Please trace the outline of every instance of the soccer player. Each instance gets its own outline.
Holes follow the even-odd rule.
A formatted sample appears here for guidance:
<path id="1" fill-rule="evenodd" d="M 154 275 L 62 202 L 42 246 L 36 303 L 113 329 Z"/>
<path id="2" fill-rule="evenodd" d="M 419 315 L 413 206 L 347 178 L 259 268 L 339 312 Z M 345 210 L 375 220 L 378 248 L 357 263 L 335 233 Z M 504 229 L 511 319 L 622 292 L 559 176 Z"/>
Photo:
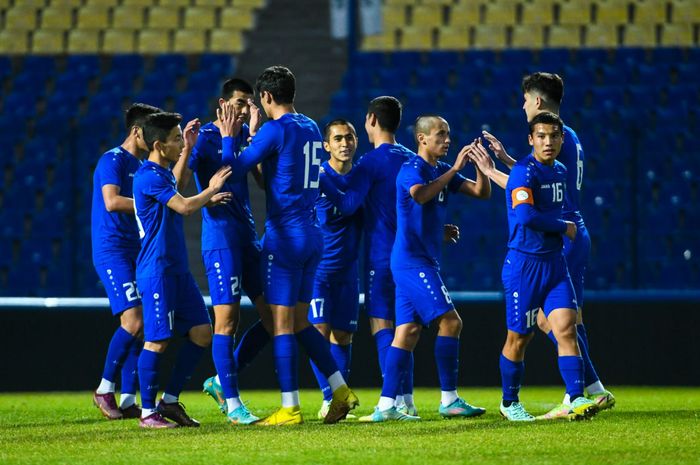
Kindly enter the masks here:
<path id="1" fill-rule="evenodd" d="M 212 347 L 212 356 L 218 375 L 204 381 L 204 390 L 216 400 L 232 424 L 250 424 L 258 420 L 239 399 L 237 373 L 269 342 L 272 329 L 272 316 L 264 298 L 260 273 L 260 247 L 250 206 L 247 177 L 235 181 L 229 177 L 222 190 L 233 193 L 232 201 L 226 204 L 202 209 L 202 254 L 214 310 L 214 333 Z M 191 157 L 182 156 L 175 167 L 182 167 L 181 185 L 186 186 L 193 172 L 198 192 L 202 192 L 207 186 L 212 175 L 224 165 L 222 158 L 222 137 L 219 128 L 222 124 L 218 119 L 202 127 Z M 236 114 L 237 124 L 241 124 L 238 135 L 226 141 L 241 148 L 247 145 L 248 138 L 255 134 L 260 122 L 258 109 L 249 105 L 253 95 L 253 88 L 244 80 L 233 78 L 224 82 L 219 100 L 219 106 L 229 103 Z M 240 316 L 240 301 L 242 288 L 254 303 L 262 319 L 248 328 L 234 354 L 234 339 Z M 244 123 L 251 117 L 252 128 Z"/>
<path id="2" fill-rule="evenodd" d="M 597 404 L 584 396 L 584 365 L 577 340 L 576 325 L 577 302 L 563 253 L 563 234 L 573 241 L 578 230 L 574 222 L 562 219 L 562 209 L 567 186 L 567 170 L 556 158 L 562 148 L 564 125 L 560 118 L 551 112 L 541 112 L 530 120 L 529 144 L 533 146 L 533 152 L 513 165 L 506 187 L 506 203 L 510 235 L 508 245 L 509 250 L 502 271 L 506 308 L 507 336 L 500 359 L 503 393 L 500 412 L 506 419 L 514 421 L 531 421 L 535 419 L 519 401 L 519 391 L 524 371 L 524 356 L 527 345 L 532 338 L 540 308 L 546 317 L 558 343 L 558 365 L 571 402 L 566 413 L 569 419 L 588 419 L 598 411 Z"/>
<path id="3" fill-rule="evenodd" d="M 120 323 L 110 342 L 101 381 L 93 396 L 93 402 L 107 419 L 139 418 L 142 412 L 134 400 L 138 382 L 136 364 L 143 345 L 142 340 L 143 323 L 141 301 L 136 285 L 135 270 L 140 244 L 134 212 L 132 193 L 133 177 L 141 164 L 140 158 L 148 152 L 142 136 L 143 123 L 147 115 L 161 111 L 156 107 L 136 102 L 127 109 L 125 117 L 128 134 L 121 145 L 106 152 L 99 160 L 93 176 L 92 223 L 92 250 L 94 267 L 105 287 L 113 315 L 119 317 Z M 116 376 L 120 367 L 122 380 L 120 406 L 116 405 L 115 392 Z"/>
<path id="4" fill-rule="evenodd" d="M 396 177 L 402 165 L 416 154 L 397 142 L 395 136 L 401 120 L 402 105 L 395 97 L 381 95 L 370 102 L 365 121 L 365 129 L 374 149 L 362 156 L 344 186 L 336 185 L 333 177 L 321 177 L 321 190 L 343 215 L 351 215 L 364 204 L 365 280 L 365 308 L 369 319 L 370 329 L 376 343 L 381 374 L 385 378 L 385 358 L 394 337 L 395 299 L 395 286 L 390 267 L 390 256 L 396 233 Z M 402 383 L 403 400 L 398 402 L 401 410 L 414 416 L 417 412 L 412 397 L 413 371 L 413 357 L 411 353 L 407 372 Z"/>
<path id="5" fill-rule="evenodd" d="M 353 334 L 357 331 L 357 324 L 359 308 L 359 283 L 358 260 L 362 223 L 362 212 L 358 210 L 350 215 L 342 215 L 334 205 L 323 194 L 316 200 L 316 211 L 323 237 L 324 251 L 316 273 L 308 319 L 330 343 L 330 350 L 346 382 L 349 377 Z M 324 148 L 330 155 L 330 160 L 322 164 L 321 178 L 328 176 L 333 177 L 338 185 L 343 186 L 353 167 L 353 159 L 358 141 L 354 126 L 346 120 L 337 119 L 328 123 L 324 130 Z M 317 417 L 321 419 L 326 416 L 332 397 L 330 386 L 326 378 L 312 362 L 313 369 L 324 397 L 323 403 Z"/>
<path id="6" fill-rule="evenodd" d="M 177 179 L 169 167 L 179 159 L 184 145 L 180 114 L 163 112 L 149 115 L 143 129 L 144 140 L 150 152 L 148 159 L 138 170 L 134 179 L 134 203 L 142 246 L 137 259 L 136 273 L 138 286 L 142 293 L 145 344 L 138 361 L 142 403 L 141 428 L 171 428 L 177 426 L 197 427 L 200 423 L 188 416 L 179 400 L 179 395 L 205 349 L 211 343 L 212 333 L 209 315 L 200 292 L 188 267 L 182 215 L 190 215 L 206 205 L 214 205 L 229 201 L 232 194 L 219 192 L 231 173 L 230 167 L 223 167 L 211 176 L 208 187 L 195 196 L 186 198 L 177 192 Z M 160 402 L 156 405 L 160 359 L 175 332 L 188 336 L 180 350 L 173 373 Z M 188 125 L 187 137 L 196 140 L 199 127 Z M 173 419 L 177 424 L 169 422 L 165 418 Z"/>
<path id="7" fill-rule="evenodd" d="M 577 235 L 574 240 L 564 239 L 564 251 L 569 271 L 575 291 L 578 308 L 576 329 L 579 337 L 579 344 L 585 367 L 585 390 L 602 411 L 615 406 L 615 399 L 612 393 L 605 389 L 590 358 L 587 334 L 583 321 L 582 312 L 584 297 L 584 276 L 590 254 L 591 240 L 580 211 L 580 193 L 582 185 L 585 158 L 582 146 L 574 130 L 565 125 L 563 146 L 557 160 L 567 168 L 567 187 L 564 199 L 564 219 L 575 223 L 577 227 Z M 529 121 L 541 112 L 548 111 L 558 115 L 564 91 L 564 81 L 556 74 L 538 72 L 527 76 L 523 80 L 522 88 L 524 95 L 524 103 L 523 108 Z M 490 144 L 489 146 L 500 160 L 510 168 L 516 162 L 506 152 L 498 139 L 485 131 L 484 136 Z M 565 396 L 563 403 L 543 416 L 545 418 L 557 418 L 565 416 L 569 399 Z M 540 314 L 537 321 L 540 328 L 556 345 L 556 340 L 546 318 Z"/>
<path id="8" fill-rule="evenodd" d="M 264 295 L 271 307 L 274 326 L 274 360 L 282 395 L 282 407 L 260 422 L 264 425 L 298 424 L 303 422 L 299 405 L 297 358 L 297 340 L 304 346 L 309 356 L 329 382 L 333 395 L 324 423 L 335 423 L 346 417 L 347 413 L 358 405 L 358 399 L 348 387 L 331 354 L 326 339 L 307 321 L 315 272 L 322 254 L 323 240 L 315 213 L 323 139 L 315 122 L 294 110 L 295 77 L 287 67 L 274 66 L 264 70 L 256 81 L 256 90 L 265 113 L 270 120 L 262 126 L 244 151 L 240 151 L 229 141 L 238 134 L 237 118 L 230 103 L 219 110 L 220 130 L 223 137 L 223 162 L 231 165 L 234 179 L 241 179 L 261 162 L 266 196 L 267 214 L 263 250 Z"/>
<path id="9" fill-rule="evenodd" d="M 440 116 L 421 116 L 414 126 L 419 155 L 403 164 L 396 179 L 396 191 L 397 231 L 391 254 L 391 269 L 396 288 L 396 333 L 386 356 L 385 365 L 386 372 L 379 402 L 372 414 L 358 419 L 365 422 L 403 421 L 420 420 L 418 416 L 408 415 L 397 410 L 395 402 L 402 378 L 408 369 L 410 356 L 418 341 L 422 327 L 437 322 L 438 334 L 435 344 L 435 352 L 441 388 L 441 402 L 438 413 L 444 417 L 471 417 L 485 414 L 485 409 L 470 405 L 457 395 L 459 344 L 462 323 L 439 273 L 439 257 L 444 234 L 444 225 L 449 193 L 460 193 L 479 198 L 489 198 L 491 191 L 489 179 L 477 168 L 476 181 L 468 180 L 459 174 L 469 160 L 470 144 L 461 149 L 453 167 L 439 160 L 448 154 L 450 143 L 449 124 Z"/>

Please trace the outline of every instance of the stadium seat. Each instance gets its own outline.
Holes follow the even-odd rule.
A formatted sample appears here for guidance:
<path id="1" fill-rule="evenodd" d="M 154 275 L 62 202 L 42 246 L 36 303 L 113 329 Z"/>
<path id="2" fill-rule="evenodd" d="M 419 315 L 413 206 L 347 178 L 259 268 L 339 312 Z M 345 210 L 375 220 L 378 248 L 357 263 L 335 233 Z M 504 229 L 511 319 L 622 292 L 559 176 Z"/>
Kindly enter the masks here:
<path id="1" fill-rule="evenodd" d="M 203 30 L 182 29 L 175 32 L 173 51 L 177 53 L 201 53 L 205 51 L 206 47 L 206 32 Z"/>
<path id="2" fill-rule="evenodd" d="M 395 46 L 395 39 L 393 31 L 385 31 L 383 34 L 364 36 L 362 40 L 362 50 L 368 52 L 383 51 L 392 50 Z"/>
<path id="3" fill-rule="evenodd" d="M 548 47 L 558 47 L 556 48 L 567 47 L 576 48 L 581 45 L 582 27 L 583 26 L 567 24 L 568 25 L 553 25 L 549 27 Z"/>
<path id="4" fill-rule="evenodd" d="M 83 2 L 82 0 L 49 0 L 47 4 L 51 7 L 69 7 L 73 8 L 77 7 L 82 6 Z"/>
<path id="5" fill-rule="evenodd" d="M 154 5 L 154 1 L 152 0 L 122 0 L 122 5 L 125 6 L 145 7 L 149 7 Z"/>
<path id="6" fill-rule="evenodd" d="M 47 7 L 42 10 L 40 23 L 42 29 L 69 30 L 73 25 L 73 8 L 69 7 Z"/>
<path id="7" fill-rule="evenodd" d="M 511 33 L 511 47 L 516 48 L 539 49 L 544 46 L 544 31 L 543 26 L 536 24 L 528 24 L 526 25 L 519 25 L 513 26 Z"/>
<path id="8" fill-rule="evenodd" d="M 189 7 L 185 9 L 184 22 L 184 27 L 188 29 L 205 30 L 214 28 L 216 24 L 216 7 L 198 6 L 200 7 Z"/>
<path id="9" fill-rule="evenodd" d="M 118 5 L 119 4 L 119 0 L 85 0 L 85 5 L 88 6 L 110 7 L 113 7 Z"/>
<path id="10" fill-rule="evenodd" d="M 587 26 L 585 30 L 585 41 L 584 45 L 587 47 L 616 47 L 619 45 L 618 40 L 618 34 L 617 27 L 613 25 L 598 25 L 596 24 Z"/>
<path id="11" fill-rule="evenodd" d="M 144 28 L 145 11 L 147 10 L 143 7 L 135 6 L 120 6 L 114 8 L 112 14 L 112 19 L 111 28 L 121 30 L 138 30 Z"/>
<path id="12" fill-rule="evenodd" d="M 516 3 L 509 1 L 493 1 L 485 4 L 485 8 L 483 24 L 490 25 L 506 26 L 515 24 L 516 20 Z"/>
<path id="13" fill-rule="evenodd" d="M 107 53 L 128 53 L 126 54 L 133 53 L 136 49 L 136 34 L 134 30 L 130 29 L 109 29 L 104 32 L 102 52 Z"/>
<path id="14" fill-rule="evenodd" d="M 700 23 L 700 4 L 694 0 L 676 0 L 672 2 L 672 23 L 685 24 Z"/>
<path id="15" fill-rule="evenodd" d="M 103 6 L 85 6 L 77 9 L 78 14 L 77 19 L 77 27 L 80 29 L 96 30 L 97 29 L 106 29 L 109 25 L 109 7 Z"/>
<path id="16" fill-rule="evenodd" d="M 667 3 L 655 0 L 637 0 L 633 4 L 633 22 L 636 24 L 659 24 L 667 22 Z"/>
<path id="17" fill-rule="evenodd" d="M 524 2 L 522 4 L 521 17 L 520 24 L 527 25 L 549 25 L 554 23 L 554 1 L 540 1 L 528 3 Z"/>
<path id="18" fill-rule="evenodd" d="M 474 36 L 473 49 L 501 49 L 506 47 L 506 27 L 502 25 L 481 25 L 473 27 Z"/>
<path id="19" fill-rule="evenodd" d="M 67 49 L 69 53 L 97 53 L 99 50 L 99 31 L 95 30 L 79 29 L 75 29 L 68 32 L 68 45 Z"/>
<path id="20" fill-rule="evenodd" d="M 231 71 L 233 61 L 231 56 L 227 54 L 221 54 L 209 53 L 200 55 L 200 69 L 205 70 L 210 74 L 214 76 L 221 76 L 228 75 Z"/>
<path id="21" fill-rule="evenodd" d="M 583 26 L 591 23 L 591 16 L 592 2 L 588 0 L 565 0 L 559 3 L 559 11 L 558 24 L 563 25 L 574 25 Z"/>
<path id="22" fill-rule="evenodd" d="M 440 27 L 444 24 L 443 17 L 443 7 L 440 5 L 416 5 L 412 7 L 411 24 L 415 27 Z"/>
<path id="23" fill-rule="evenodd" d="M 433 47 L 433 27 L 407 26 L 402 29 L 401 41 L 399 45 L 401 50 L 431 50 Z"/>
<path id="24" fill-rule="evenodd" d="M 37 24 L 38 8 L 31 6 L 24 6 L 18 5 L 6 10 L 4 28 L 7 31 L 28 31 L 36 29 Z"/>
<path id="25" fill-rule="evenodd" d="M 171 31 L 164 29 L 157 30 L 149 29 L 138 31 L 138 43 L 137 52 L 142 53 L 167 53 L 171 51 Z"/>
<path id="26" fill-rule="evenodd" d="M 693 26 L 688 23 L 679 23 L 675 24 L 666 24 L 662 25 L 661 40 L 660 45 L 663 47 L 675 47 L 680 46 L 687 47 L 691 47 L 695 45 L 693 35 Z"/>
<path id="27" fill-rule="evenodd" d="M 178 8 L 161 6 L 150 7 L 147 14 L 148 18 L 147 22 L 148 28 L 152 29 L 165 30 L 176 29 L 180 27 L 180 13 Z M 156 50 L 153 52 L 158 52 L 161 50 Z M 151 32 L 149 31 L 141 31 L 144 32 Z"/>
<path id="28" fill-rule="evenodd" d="M 239 29 L 227 29 L 222 28 L 211 31 L 209 51 L 215 53 L 239 53 L 243 51 L 244 45 L 242 31 Z"/>
<path id="29" fill-rule="evenodd" d="M 449 25 L 453 27 L 464 28 L 480 23 L 480 19 L 479 4 L 475 2 L 461 2 L 452 6 L 449 16 Z"/>
<path id="30" fill-rule="evenodd" d="M 656 37 L 656 25 L 652 24 L 629 24 L 624 27 L 623 42 L 626 47 L 653 47 L 657 44 Z"/>
<path id="31" fill-rule="evenodd" d="M 598 0 L 594 3 L 595 19 L 596 24 L 605 25 L 623 25 L 628 22 L 629 14 L 628 0 Z"/>
<path id="32" fill-rule="evenodd" d="M 195 6 L 206 6 L 221 7 L 228 6 L 229 2 L 228 0 L 195 0 Z"/>
<path id="33" fill-rule="evenodd" d="M 245 7 L 238 7 L 234 6 L 223 9 L 221 13 L 220 23 L 219 27 L 223 28 L 227 28 L 248 30 L 252 28 L 254 24 L 254 12 L 252 9 Z"/>
<path id="34" fill-rule="evenodd" d="M 32 34 L 32 53 L 39 54 L 62 54 L 65 50 L 66 34 L 64 30 L 44 29 L 39 29 Z"/>

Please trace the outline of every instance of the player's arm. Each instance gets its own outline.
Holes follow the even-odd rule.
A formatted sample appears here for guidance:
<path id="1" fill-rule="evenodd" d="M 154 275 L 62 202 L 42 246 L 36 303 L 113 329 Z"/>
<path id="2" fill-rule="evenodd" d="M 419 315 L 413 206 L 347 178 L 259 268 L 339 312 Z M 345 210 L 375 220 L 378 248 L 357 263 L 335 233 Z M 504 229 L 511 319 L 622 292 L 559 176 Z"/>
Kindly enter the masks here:
<path id="1" fill-rule="evenodd" d="M 448 170 L 432 182 L 425 184 L 417 184 L 411 185 L 408 191 L 412 198 L 419 204 L 424 204 L 428 202 L 438 195 L 466 165 L 468 158 L 468 154 L 470 145 L 466 145 L 459 153 L 453 166 Z"/>
<path id="2" fill-rule="evenodd" d="M 205 206 L 214 206 L 228 202 L 232 195 L 230 192 L 219 192 L 223 186 L 225 181 L 231 174 L 231 167 L 227 166 L 223 166 L 211 177 L 208 187 L 195 196 L 189 197 L 184 197 L 180 194 L 176 192 L 167 202 L 167 206 L 179 214 L 186 216 L 190 215 Z"/>
<path id="3" fill-rule="evenodd" d="M 121 189 L 119 185 L 111 184 L 104 184 L 101 189 L 105 207 L 108 212 L 134 214 L 134 202 L 132 198 L 121 196 L 120 191 Z"/>
<path id="4" fill-rule="evenodd" d="M 494 136 L 488 132 L 484 130 L 482 133 L 484 137 L 489 143 L 489 149 L 491 149 L 499 160 L 503 163 L 511 170 L 516 162 L 506 151 L 502 143 Z"/>
<path id="5" fill-rule="evenodd" d="M 469 154 L 470 160 L 473 162 L 477 169 L 477 180 L 480 173 L 482 173 L 491 180 L 492 180 L 503 189 L 505 189 L 508 181 L 508 175 L 495 168 L 495 163 L 479 140 L 472 148 Z M 489 184 L 489 192 L 490 190 L 490 182 Z"/>
<path id="6" fill-rule="evenodd" d="M 366 166 L 366 162 L 360 161 L 347 176 L 347 185 L 342 190 L 336 183 L 333 177 L 321 172 L 319 178 L 319 188 L 321 192 L 325 194 L 327 199 L 335 206 L 342 215 L 347 216 L 351 215 L 361 207 L 368 192 L 371 186 L 371 181 L 372 177 L 370 171 Z"/>
<path id="7" fill-rule="evenodd" d="M 199 131 L 201 124 L 198 118 L 188 122 L 183 132 L 184 146 L 179 159 L 178 160 L 172 170 L 177 182 L 177 189 L 180 191 L 186 188 L 191 178 L 192 172 L 188 167 L 189 162 L 192 151 L 195 146 L 198 139 Z"/>
<path id="8" fill-rule="evenodd" d="M 243 179 L 249 171 L 253 169 L 275 150 L 278 145 L 279 136 L 277 127 L 270 124 L 263 126 L 251 140 L 250 145 L 244 150 L 240 152 L 240 145 L 236 143 L 235 137 L 240 130 L 239 124 L 240 119 L 235 113 L 234 108 L 225 106 L 217 111 L 221 123 L 222 145 L 222 162 L 232 167 L 232 179 L 237 180 Z"/>

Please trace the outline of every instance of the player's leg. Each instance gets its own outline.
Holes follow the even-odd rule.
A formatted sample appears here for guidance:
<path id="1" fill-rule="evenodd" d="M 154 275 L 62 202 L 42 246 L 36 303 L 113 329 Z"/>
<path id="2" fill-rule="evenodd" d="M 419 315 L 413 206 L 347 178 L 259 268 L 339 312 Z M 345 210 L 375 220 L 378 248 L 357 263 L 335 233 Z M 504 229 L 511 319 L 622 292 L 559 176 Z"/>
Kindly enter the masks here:
<path id="1" fill-rule="evenodd" d="M 131 346 L 122 366 L 121 375 L 122 382 L 119 408 L 122 413 L 123 418 L 141 418 L 141 409 L 136 403 L 136 393 L 138 389 L 138 359 L 143 348 L 143 321 L 142 308 L 140 305 L 132 310 L 134 311 L 127 310 L 120 315 L 121 327 L 131 334 L 137 334 L 137 339 Z"/>
<path id="2" fill-rule="evenodd" d="M 327 413 L 332 397 L 332 392 L 327 379 L 312 360 L 309 360 L 313 372 L 319 386 L 323 399 L 321 407 L 316 415 L 320 419 L 324 418 Z M 323 336 L 329 343 L 329 351 L 330 349 L 330 334 L 331 332 L 330 325 L 326 323 L 314 323 L 313 325 Z M 310 310 L 311 313 L 314 310 Z"/>
<path id="3" fill-rule="evenodd" d="M 503 417 L 512 421 L 533 421 L 534 417 L 527 412 L 524 407 L 519 398 L 519 394 L 525 369 L 524 357 L 526 348 L 534 334 L 531 332 L 527 334 L 522 334 L 512 330 L 508 329 L 505 343 L 501 353 L 499 364 L 502 382 L 502 399 L 500 407 L 500 412 Z"/>
<path id="4" fill-rule="evenodd" d="M 322 273 L 318 273 L 315 277 L 314 282 L 312 296 L 307 317 L 309 322 L 317 329 L 328 343 L 328 347 L 330 351 L 330 336 L 331 330 L 328 313 L 332 308 L 334 304 L 331 284 Z M 324 419 L 333 396 L 330 386 L 326 377 L 311 359 L 310 364 L 319 385 L 323 398 L 323 402 L 317 416 Z"/>

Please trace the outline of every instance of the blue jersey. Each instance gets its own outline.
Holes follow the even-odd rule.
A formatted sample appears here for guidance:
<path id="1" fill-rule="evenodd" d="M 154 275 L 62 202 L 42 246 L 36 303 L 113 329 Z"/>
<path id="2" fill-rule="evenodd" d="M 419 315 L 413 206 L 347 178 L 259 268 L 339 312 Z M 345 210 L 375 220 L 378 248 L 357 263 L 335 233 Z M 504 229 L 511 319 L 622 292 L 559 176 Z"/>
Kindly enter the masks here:
<path id="1" fill-rule="evenodd" d="M 236 248 L 243 244 L 257 240 L 254 221 L 250 205 L 247 175 L 234 181 L 229 177 L 220 191 L 225 192 L 230 192 L 234 195 L 229 203 L 213 207 L 206 207 L 202 209 L 202 231 L 201 242 L 202 250 L 206 251 L 227 248 Z M 225 165 L 222 160 L 222 140 L 219 128 L 214 123 L 209 123 L 201 127 L 196 145 L 193 149 L 189 163 L 189 168 L 194 172 L 196 185 L 199 192 L 207 188 L 212 175 L 221 167 Z M 244 125 L 237 137 L 227 140 L 237 148 L 246 146 L 249 135 L 248 127 Z"/>
<path id="2" fill-rule="evenodd" d="M 413 199 L 410 193 L 411 186 L 429 184 L 451 169 L 450 165 L 440 162 L 433 166 L 417 155 L 403 165 L 396 179 L 396 195 L 397 227 L 396 238 L 392 249 L 391 264 L 392 269 L 400 269 L 430 266 L 439 269 L 439 260 L 444 231 L 444 223 L 447 211 L 448 192 L 457 192 L 462 184 L 466 179 L 457 173 L 439 194 L 429 201 L 421 205 Z"/>
<path id="3" fill-rule="evenodd" d="M 383 144 L 362 156 L 348 178 L 347 190 L 343 191 L 333 184 L 331 178 L 322 178 L 322 190 L 344 215 L 351 213 L 364 204 L 365 252 L 366 266 L 372 269 L 379 268 L 389 268 L 392 248 L 396 233 L 396 178 L 402 165 L 417 154 L 399 144 Z"/>
<path id="4" fill-rule="evenodd" d="M 551 166 L 540 163 L 530 154 L 516 163 L 513 167 L 506 186 L 506 201 L 509 229 L 509 249 L 516 250 L 527 254 L 544 255 L 556 252 L 561 254 L 563 245 L 562 236 L 568 227 L 562 218 L 564 198 L 566 194 L 566 179 L 567 171 L 563 164 L 557 161 Z"/>
<path id="5" fill-rule="evenodd" d="M 92 245 L 93 257 L 116 251 L 137 251 L 140 246 L 137 224 L 133 214 L 106 211 L 102 189 L 106 185 L 117 185 L 120 189 L 119 196 L 133 198 L 133 178 L 141 163 L 137 158 L 120 146 L 112 149 L 101 156 L 95 169 L 93 177 L 93 191 L 91 221 Z"/>
<path id="6" fill-rule="evenodd" d="M 306 236 L 310 229 L 319 232 L 315 212 L 315 203 L 318 193 L 320 164 L 323 151 L 322 136 L 315 122 L 302 114 L 288 112 L 278 119 L 269 121 L 262 126 L 246 149 L 239 152 L 234 144 L 227 137 L 223 138 L 223 163 L 232 166 L 232 179 L 237 180 L 244 178 L 249 170 L 262 162 L 266 197 L 266 233 L 273 233 L 279 236 Z"/>
<path id="7" fill-rule="evenodd" d="M 137 258 L 136 269 L 136 275 L 138 279 L 181 274 L 189 272 L 188 259 L 185 243 L 182 216 L 167 206 L 168 201 L 177 194 L 176 185 L 176 180 L 171 170 L 164 168 L 153 162 L 147 160 L 137 172 L 134 179 L 134 198 L 136 214 L 141 238 L 141 249 Z"/>
<path id="8" fill-rule="evenodd" d="M 358 210 L 349 215 L 343 215 L 323 193 L 316 201 L 316 212 L 323 236 L 324 246 L 324 252 L 318 267 L 318 272 L 332 273 L 346 270 L 357 263 L 362 224 L 362 209 Z M 320 176 L 334 178 L 334 183 L 342 189 L 347 188 L 347 181 L 349 174 L 343 175 L 336 172 L 327 161 L 322 164 L 324 171 Z"/>
<path id="9" fill-rule="evenodd" d="M 577 135 L 574 130 L 564 125 L 563 144 L 560 152 L 556 160 L 560 162 L 567 168 L 566 189 L 563 210 L 563 219 L 574 222 L 579 226 L 583 224 L 583 220 L 580 210 L 580 193 L 582 185 L 585 155 L 582 147 Z"/>

